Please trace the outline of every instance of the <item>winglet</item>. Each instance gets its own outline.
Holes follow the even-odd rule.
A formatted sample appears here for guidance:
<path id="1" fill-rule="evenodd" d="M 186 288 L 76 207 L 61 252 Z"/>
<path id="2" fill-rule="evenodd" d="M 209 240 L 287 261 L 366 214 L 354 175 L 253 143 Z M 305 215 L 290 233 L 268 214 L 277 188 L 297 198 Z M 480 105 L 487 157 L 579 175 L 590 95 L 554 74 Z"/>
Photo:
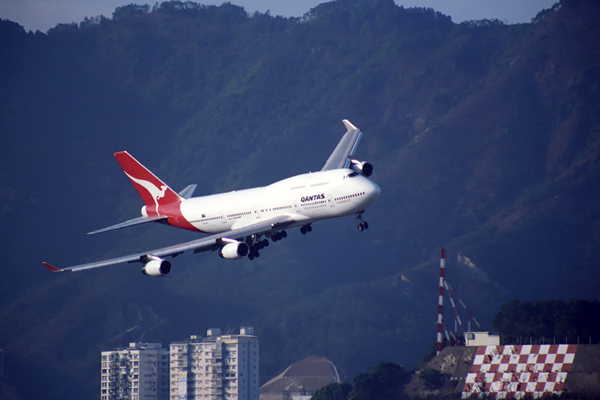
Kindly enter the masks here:
<path id="1" fill-rule="evenodd" d="M 350 159 L 354 154 L 362 135 L 361 131 L 346 119 L 343 122 L 348 132 L 346 132 L 321 170 L 324 171 L 335 169 L 348 168 L 350 163 Z"/>
<path id="2" fill-rule="evenodd" d="M 354 130 L 358 129 L 352 123 L 346 119 L 344 119 L 343 122 L 348 131 Z"/>
<path id="3" fill-rule="evenodd" d="M 48 263 L 44 262 L 41 263 L 51 271 L 54 272 L 61 272 L 61 270 Z"/>

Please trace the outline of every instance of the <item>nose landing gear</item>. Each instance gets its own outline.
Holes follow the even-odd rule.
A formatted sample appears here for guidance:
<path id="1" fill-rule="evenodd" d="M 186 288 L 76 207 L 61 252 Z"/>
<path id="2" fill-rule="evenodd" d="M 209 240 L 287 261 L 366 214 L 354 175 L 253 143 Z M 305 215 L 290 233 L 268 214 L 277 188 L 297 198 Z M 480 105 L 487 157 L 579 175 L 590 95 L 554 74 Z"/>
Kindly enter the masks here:
<path id="1" fill-rule="evenodd" d="M 363 220 L 362 215 L 366 211 L 362 210 L 357 213 L 357 219 L 360 221 L 357 227 L 360 232 L 361 230 L 361 232 L 367 229 L 368 229 L 369 226 L 367 222 Z"/>

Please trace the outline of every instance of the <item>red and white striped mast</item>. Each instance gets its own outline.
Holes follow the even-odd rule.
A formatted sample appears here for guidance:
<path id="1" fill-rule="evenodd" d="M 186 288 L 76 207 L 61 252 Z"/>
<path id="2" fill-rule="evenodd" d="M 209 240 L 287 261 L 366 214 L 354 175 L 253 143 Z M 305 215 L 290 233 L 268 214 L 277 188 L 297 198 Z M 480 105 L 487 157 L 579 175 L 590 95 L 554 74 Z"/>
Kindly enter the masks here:
<path id="1" fill-rule="evenodd" d="M 446 253 L 444 248 L 441 249 L 440 268 L 439 290 L 438 311 L 438 320 L 437 343 L 437 354 L 441 353 L 442 347 L 442 340 L 443 318 L 443 306 L 444 284 L 444 280 L 446 261 Z"/>
<path id="2" fill-rule="evenodd" d="M 445 281 L 445 285 L 447 285 L 447 288 L 449 292 L 453 292 L 454 295 L 465 310 L 467 312 L 468 316 L 468 331 L 471 332 L 471 325 L 470 323 L 472 319 L 480 330 L 482 329 L 480 324 L 472 314 L 465 304 L 447 281 Z"/>
<path id="3" fill-rule="evenodd" d="M 444 280 L 444 285 L 448 294 L 454 313 L 455 319 L 455 332 L 456 330 L 456 321 L 460 327 L 463 336 L 465 336 L 465 331 L 461 320 L 456 307 L 454 300 L 452 296 L 452 293 L 449 287 L 449 284 L 445 281 Z"/>

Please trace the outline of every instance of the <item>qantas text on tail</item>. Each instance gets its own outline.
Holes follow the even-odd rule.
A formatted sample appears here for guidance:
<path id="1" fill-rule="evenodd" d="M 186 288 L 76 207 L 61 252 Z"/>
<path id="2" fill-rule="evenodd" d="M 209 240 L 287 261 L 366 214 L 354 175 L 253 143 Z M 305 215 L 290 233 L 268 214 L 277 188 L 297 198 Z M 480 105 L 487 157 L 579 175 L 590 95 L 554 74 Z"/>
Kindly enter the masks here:
<path id="1" fill-rule="evenodd" d="M 247 257 L 251 260 L 259 256 L 262 249 L 269 245 L 269 238 L 275 242 L 288 236 L 286 230 L 298 227 L 303 235 L 311 231 L 313 222 L 355 214 L 359 220 L 358 228 L 361 232 L 369 227 L 362 218 L 365 208 L 375 202 L 381 192 L 379 186 L 367 178 L 373 173 L 372 164 L 352 159 L 363 133 L 348 121 L 343 120 L 347 131 L 323 167 L 319 172 L 298 175 L 274 183 L 268 186 L 192 198 L 196 185 L 190 185 L 178 194 L 174 191 L 125 151 L 113 154 L 144 202 L 140 217 L 89 233 L 94 234 L 150 222 L 161 222 L 175 227 L 210 234 L 202 238 L 175 245 L 125 256 L 60 269 L 44 262 L 45 266 L 54 272 L 87 270 L 122 263 L 143 262 L 142 273 L 151 276 L 165 276 L 171 271 L 171 263 L 163 257 L 174 257 L 190 249 L 195 253 L 211 250 L 217 251 L 224 259 L 236 259 Z"/>

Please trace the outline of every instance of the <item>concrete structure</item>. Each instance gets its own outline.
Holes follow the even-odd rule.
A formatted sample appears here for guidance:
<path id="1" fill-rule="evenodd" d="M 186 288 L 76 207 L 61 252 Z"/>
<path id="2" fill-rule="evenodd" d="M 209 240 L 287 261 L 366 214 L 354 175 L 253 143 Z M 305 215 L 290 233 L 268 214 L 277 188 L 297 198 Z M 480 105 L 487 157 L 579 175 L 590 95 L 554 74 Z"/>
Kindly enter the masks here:
<path id="1" fill-rule="evenodd" d="M 327 385 L 334 383 L 339 383 L 339 376 L 335 365 L 325 357 L 310 356 L 310 357 L 291 365 L 283 372 L 263 385 L 260 389 L 260 400 L 303 400 L 308 399 L 319 389 Z"/>
<path id="2" fill-rule="evenodd" d="M 226 400 L 259 400 L 259 339 L 254 335 L 253 328 L 242 328 L 239 335 L 221 335 L 220 329 L 209 329 L 206 337 L 191 336 L 190 340 L 171 343 L 170 348 L 170 400 L 193 400 L 197 399 Z"/>
<path id="3" fill-rule="evenodd" d="M 129 348 L 121 348 L 102 352 L 101 389 L 101 400 L 168 400 L 168 381 L 169 355 L 168 350 L 163 348 L 160 343 L 130 343 Z"/>
<path id="4" fill-rule="evenodd" d="M 500 337 L 497 335 L 490 335 L 489 332 L 465 332 L 465 342 L 466 346 L 496 346 L 500 345 Z"/>

